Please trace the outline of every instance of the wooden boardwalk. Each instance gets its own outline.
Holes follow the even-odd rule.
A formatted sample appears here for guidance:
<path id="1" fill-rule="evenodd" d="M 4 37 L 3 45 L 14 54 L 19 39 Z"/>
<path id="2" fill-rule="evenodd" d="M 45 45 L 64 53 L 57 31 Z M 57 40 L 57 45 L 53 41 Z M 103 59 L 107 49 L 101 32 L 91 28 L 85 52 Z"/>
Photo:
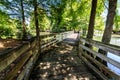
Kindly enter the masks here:
<path id="1" fill-rule="evenodd" d="M 10 49 L 10 51 L 1 53 L 0 56 L 0 80 L 112 80 L 112 79 L 116 80 L 120 80 L 120 76 L 116 73 L 112 71 L 113 70 L 106 67 L 106 66 L 90 55 L 85 53 L 86 50 L 95 56 L 100 58 L 100 59 L 110 63 L 119 68 L 120 68 L 120 63 L 115 61 L 113 59 L 101 54 L 100 53 L 90 49 L 83 45 L 86 43 L 90 44 L 93 46 L 103 50 L 111 52 L 118 56 L 120 56 L 119 53 L 120 50 L 118 46 L 111 45 L 109 44 L 105 44 L 97 41 L 85 39 L 86 38 L 79 38 L 77 33 L 73 33 L 73 31 L 69 31 L 67 32 L 66 32 L 58 34 L 53 34 L 41 36 L 41 52 L 39 52 L 39 46 L 36 44 L 39 44 L 36 38 L 32 38 L 30 41 L 24 42 L 19 46 L 17 46 L 13 49 Z M 95 72 L 100 76 L 98 76 L 93 72 Z M 79 40 L 81 44 L 78 44 Z M 1 47 L 5 47 L 3 45 L 3 43 Z M 101 77 L 102 79 L 98 78 Z M 29 77 L 30 74 L 30 79 Z M 78 53 L 79 51 L 79 55 Z M 31 71 L 32 69 L 32 73 Z"/>
<path id="2" fill-rule="evenodd" d="M 63 40 L 64 43 L 63 43 L 58 44 L 53 47 L 52 48 L 51 50 L 43 54 L 47 54 L 45 55 L 44 55 L 42 59 L 40 58 L 37 62 L 35 67 L 30 76 L 30 80 L 98 80 L 87 68 L 85 64 L 81 61 L 77 55 L 77 52 L 74 46 L 73 46 L 76 40 L 77 36 L 77 34 L 72 34 L 72 35 L 67 37 L 67 39 Z M 67 43 L 68 43 L 68 44 L 64 44 Z M 71 44 L 73 45 L 68 45 Z"/>
<path id="3" fill-rule="evenodd" d="M 73 46 L 77 45 L 77 40 L 78 42 L 77 36 L 78 38 L 78 33 L 73 33 L 75 34 L 72 34 L 66 37 L 63 41 L 63 42 Z"/>

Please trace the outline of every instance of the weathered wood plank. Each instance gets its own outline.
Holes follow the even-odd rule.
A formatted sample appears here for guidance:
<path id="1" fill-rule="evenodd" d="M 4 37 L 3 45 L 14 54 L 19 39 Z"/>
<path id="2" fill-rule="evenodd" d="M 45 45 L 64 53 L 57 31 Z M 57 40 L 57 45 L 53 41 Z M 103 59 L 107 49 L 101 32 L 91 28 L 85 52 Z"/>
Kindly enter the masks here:
<path id="1" fill-rule="evenodd" d="M 38 58 L 37 54 L 40 54 L 34 50 L 35 51 L 31 53 L 35 54 L 33 55 L 25 66 L 24 70 L 22 70 L 22 71 L 17 78 L 17 80 L 28 80 L 30 73 L 35 63 Z"/>
<path id="2" fill-rule="evenodd" d="M 32 51 L 28 51 L 30 52 L 25 53 L 23 57 L 19 62 L 20 63 L 16 64 L 17 65 L 13 68 L 15 69 L 13 69 L 6 75 L 5 80 L 13 80 L 13 79 L 17 74 L 19 70 L 20 72 L 20 70 L 29 58 L 32 54 Z"/>
<path id="3" fill-rule="evenodd" d="M 26 44 L 24 45 L 20 48 L 18 49 L 13 51 L 2 58 L 0 60 L 0 72 L 3 70 L 15 60 L 27 50 L 30 48 L 30 44 Z"/>
<path id="4" fill-rule="evenodd" d="M 53 41 L 41 46 L 41 48 L 44 48 L 52 44 L 57 42 L 57 40 L 55 40 Z"/>
<path id="5" fill-rule="evenodd" d="M 89 67 L 94 71 L 104 80 L 109 80 L 106 76 L 105 77 L 103 73 L 102 73 L 89 62 L 87 61 L 85 57 L 81 56 L 83 57 L 81 57 L 82 59 L 88 66 Z"/>
<path id="6" fill-rule="evenodd" d="M 103 50 L 108 52 L 108 51 L 118 56 L 120 56 L 120 47 L 118 46 L 113 46 L 106 44 L 104 44 L 98 41 L 85 39 L 86 38 L 81 38 L 80 41 L 81 41 L 88 44 L 95 46 Z"/>
<path id="7" fill-rule="evenodd" d="M 56 33 L 52 33 L 52 34 L 41 35 L 40 37 L 43 39 L 44 38 L 54 36 L 56 35 Z"/>
<path id="8" fill-rule="evenodd" d="M 115 80 L 119 80 L 120 78 L 120 76 L 113 72 L 109 69 L 107 68 L 109 67 L 107 67 L 101 63 L 96 60 L 92 57 L 86 53 L 83 53 L 84 56 L 88 59 L 93 62 L 103 71 L 104 71 L 112 77 L 114 77 Z"/>
<path id="9" fill-rule="evenodd" d="M 80 44 L 79 46 L 88 51 L 94 55 L 102 59 L 102 60 L 106 60 L 105 61 L 110 63 L 119 68 L 120 68 L 120 63 L 112 59 L 107 57 L 108 56 L 103 55 L 92 50 L 87 47 L 83 46 L 85 45 Z"/>

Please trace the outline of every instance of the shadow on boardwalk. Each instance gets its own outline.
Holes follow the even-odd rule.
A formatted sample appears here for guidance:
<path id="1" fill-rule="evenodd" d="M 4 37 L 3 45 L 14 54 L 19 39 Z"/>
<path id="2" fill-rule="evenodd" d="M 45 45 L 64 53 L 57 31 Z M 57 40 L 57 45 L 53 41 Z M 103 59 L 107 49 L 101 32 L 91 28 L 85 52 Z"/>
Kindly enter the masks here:
<path id="1" fill-rule="evenodd" d="M 36 63 L 36 65 L 30 76 L 30 80 L 97 80 L 87 69 L 84 64 L 77 56 L 77 54 L 73 46 L 71 46 L 67 44 L 62 43 L 58 45 L 55 45 L 52 50 L 47 52 L 48 53 L 43 53 L 46 54 L 41 61 L 41 59 L 37 60 L 39 61 Z"/>

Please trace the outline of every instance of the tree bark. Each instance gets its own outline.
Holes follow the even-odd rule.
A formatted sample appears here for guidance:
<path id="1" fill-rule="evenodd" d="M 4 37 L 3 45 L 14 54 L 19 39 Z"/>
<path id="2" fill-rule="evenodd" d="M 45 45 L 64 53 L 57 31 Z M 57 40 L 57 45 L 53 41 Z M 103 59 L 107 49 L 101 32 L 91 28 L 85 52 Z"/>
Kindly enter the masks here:
<path id="1" fill-rule="evenodd" d="M 92 0 L 92 6 L 91 13 L 90 17 L 88 30 L 87 37 L 88 39 L 92 39 L 93 38 L 94 30 L 95 17 L 97 5 L 97 0 Z"/>
<path id="2" fill-rule="evenodd" d="M 36 29 L 36 33 L 37 41 L 38 44 L 37 44 L 39 48 L 39 52 L 40 50 L 40 31 L 39 26 L 38 19 L 37 6 L 38 8 L 37 0 L 33 0 L 34 2 L 33 1 L 34 5 L 34 17 Z"/>
<path id="3" fill-rule="evenodd" d="M 96 11 L 97 5 L 97 0 L 92 0 L 92 4 L 90 17 L 88 30 L 87 37 L 89 39 L 93 39 L 94 30 L 95 18 Z M 84 45 L 90 48 L 92 48 L 92 46 L 88 44 L 86 44 Z"/>
<path id="4" fill-rule="evenodd" d="M 34 0 L 34 17 L 36 29 L 36 36 L 39 37 L 39 28 L 38 19 L 37 6 L 37 0 Z"/>
<path id="5" fill-rule="evenodd" d="M 102 38 L 102 42 L 106 44 L 109 44 L 111 39 L 112 30 L 113 30 L 114 19 L 116 12 L 117 0 L 109 0 L 109 7 L 107 17 L 105 28 L 104 33 Z M 98 52 L 104 54 L 102 55 L 107 55 L 107 52 L 100 49 L 99 50 Z M 106 62 L 101 60 L 101 59 L 97 57 L 96 59 L 100 61 L 107 66 L 107 63 Z"/>
<path id="6" fill-rule="evenodd" d="M 89 23 L 88 31 L 87 36 L 88 39 L 93 39 L 94 28 L 95 18 L 96 11 L 97 5 L 97 0 L 92 0 L 92 4 L 90 16 Z M 86 46 L 92 49 L 92 45 L 85 43 L 85 47 Z M 91 53 L 87 52 L 89 55 L 93 57 L 93 55 Z"/>
<path id="7" fill-rule="evenodd" d="M 102 42 L 106 44 L 109 44 L 111 39 L 111 35 L 112 33 L 114 20 L 115 14 L 116 12 L 117 0 L 109 0 L 109 6 L 108 13 L 107 17 L 106 24 L 104 32 L 102 39 Z"/>
<path id="8" fill-rule="evenodd" d="M 23 30 L 23 34 L 22 38 L 24 41 L 27 37 L 26 34 L 27 36 L 26 31 L 25 18 L 24 11 L 23 0 L 21 0 L 21 8 L 22 20 L 22 24 L 23 28 L 22 26 Z"/>

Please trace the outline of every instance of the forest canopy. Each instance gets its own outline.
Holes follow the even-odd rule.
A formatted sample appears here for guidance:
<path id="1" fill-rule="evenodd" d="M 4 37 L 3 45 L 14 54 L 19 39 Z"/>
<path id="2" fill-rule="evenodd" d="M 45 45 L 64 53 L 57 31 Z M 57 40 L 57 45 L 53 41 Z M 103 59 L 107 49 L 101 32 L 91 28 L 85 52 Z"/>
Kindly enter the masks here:
<path id="1" fill-rule="evenodd" d="M 37 0 L 37 12 L 38 22 L 40 30 L 41 31 L 60 32 L 70 30 L 81 30 L 85 35 L 88 29 L 90 15 L 91 7 L 92 4 L 91 3 L 92 0 Z M 0 38 L 5 38 L 9 37 L 16 38 L 22 38 L 23 34 L 30 34 L 34 36 L 35 36 L 35 32 L 34 15 L 34 6 L 33 1 L 35 0 L 1 0 L 0 3 Z M 108 11 L 108 0 L 100 0 L 97 2 L 97 6 L 95 18 L 95 30 L 102 31 L 104 30 L 105 26 L 106 15 Z M 120 31 L 120 8 L 119 4 L 117 7 L 116 14 L 114 21 L 114 31 Z M 118 1 L 118 5 L 120 2 L 120 1 Z"/>

